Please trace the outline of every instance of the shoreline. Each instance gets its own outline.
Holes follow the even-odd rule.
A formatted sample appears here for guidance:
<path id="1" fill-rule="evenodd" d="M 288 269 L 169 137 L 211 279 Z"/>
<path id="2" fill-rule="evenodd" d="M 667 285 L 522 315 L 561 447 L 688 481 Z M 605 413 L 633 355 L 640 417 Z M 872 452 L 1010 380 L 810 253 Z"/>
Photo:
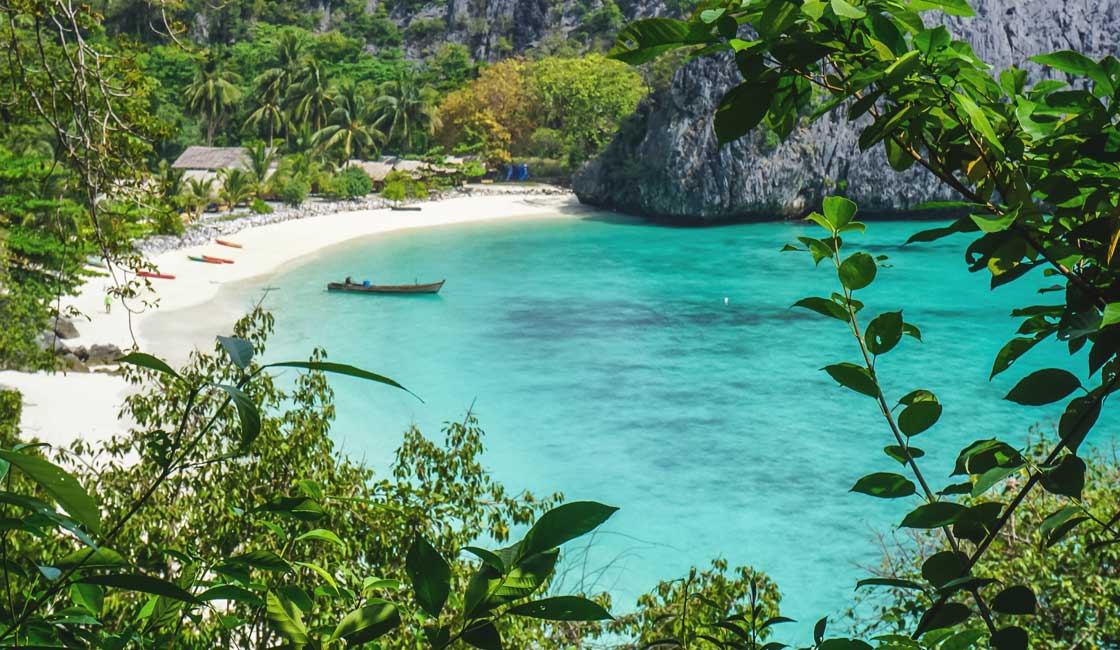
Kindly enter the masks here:
<path id="1" fill-rule="evenodd" d="M 287 266 L 349 242 L 391 232 L 478 222 L 534 218 L 572 218 L 594 211 L 580 204 L 573 193 L 544 194 L 529 187 L 494 190 L 415 203 L 421 211 L 397 211 L 386 208 L 347 210 L 317 214 L 240 229 L 228 238 L 244 246 L 236 249 L 209 242 L 166 251 L 148 258 L 163 273 L 176 276 L 174 280 L 151 279 L 152 290 L 122 304 L 117 299 L 106 314 L 103 300 L 113 280 L 108 274 L 91 278 L 78 295 L 65 300 L 63 305 L 77 308 L 86 318 L 74 319 L 79 337 L 62 341 L 69 347 L 111 343 L 125 350 L 133 347 L 150 354 L 170 357 L 173 365 L 190 351 L 178 337 L 159 336 L 160 328 L 144 329 L 150 319 L 216 301 L 223 288 L 274 273 Z M 73 439 L 100 440 L 127 427 L 116 415 L 132 387 L 120 377 L 103 373 L 1 371 L 0 385 L 15 388 L 25 394 L 21 424 L 25 432 L 53 445 L 69 444 Z M 233 264 L 207 264 L 188 260 L 191 255 L 207 255 L 235 260 Z M 192 322 L 190 328 L 218 326 L 208 317 L 206 323 Z"/>

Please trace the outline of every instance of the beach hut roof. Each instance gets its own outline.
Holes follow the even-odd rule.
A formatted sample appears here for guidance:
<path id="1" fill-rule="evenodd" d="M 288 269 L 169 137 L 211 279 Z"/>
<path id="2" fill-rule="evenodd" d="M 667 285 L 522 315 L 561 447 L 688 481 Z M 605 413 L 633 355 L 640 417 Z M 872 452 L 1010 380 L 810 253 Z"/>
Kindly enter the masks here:
<path id="1" fill-rule="evenodd" d="M 182 169 L 214 170 L 235 168 L 244 170 L 248 169 L 247 150 L 243 147 L 221 147 L 189 146 L 179 157 L 171 167 Z"/>
<path id="2" fill-rule="evenodd" d="M 386 162 L 380 161 L 363 161 L 358 164 L 374 182 L 383 182 L 389 173 L 393 171 L 392 165 Z"/>

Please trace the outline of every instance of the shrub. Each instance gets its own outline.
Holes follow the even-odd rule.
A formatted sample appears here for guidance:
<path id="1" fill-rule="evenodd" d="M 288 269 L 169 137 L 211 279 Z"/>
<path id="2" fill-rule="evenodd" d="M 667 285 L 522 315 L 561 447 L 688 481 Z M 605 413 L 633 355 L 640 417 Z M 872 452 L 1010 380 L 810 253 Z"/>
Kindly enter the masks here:
<path id="1" fill-rule="evenodd" d="M 367 173 L 359 167 L 347 167 L 330 178 L 328 194 L 334 198 L 351 199 L 360 197 L 370 194 L 373 190 L 373 183 Z"/>
<path id="2" fill-rule="evenodd" d="M 538 129 L 531 134 L 528 150 L 529 154 L 536 157 L 545 158 L 559 158 L 565 153 L 565 142 L 561 133 L 555 129 L 543 127 Z"/>
<path id="3" fill-rule="evenodd" d="M 19 391 L 12 389 L 0 388 L 0 440 L 7 441 L 14 439 L 18 433 L 22 412 L 22 397 Z"/>
<path id="4" fill-rule="evenodd" d="M 184 233 L 184 228 L 183 223 L 179 216 L 178 211 L 170 207 L 163 207 L 152 210 L 151 223 L 155 233 L 161 235 L 178 235 Z"/>
<path id="5" fill-rule="evenodd" d="M 255 198 L 250 205 L 250 209 L 257 214 L 269 214 L 273 212 L 273 210 L 271 206 L 261 198 Z"/>
<path id="6" fill-rule="evenodd" d="M 306 179 L 299 175 L 277 180 L 275 190 L 276 196 L 287 205 L 292 206 L 298 206 L 304 202 L 310 190 L 310 185 Z"/>
<path id="7" fill-rule="evenodd" d="M 420 180 L 412 178 L 410 174 L 394 171 L 387 175 L 384 186 L 380 193 L 382 197 L 394 201 L 401 201 L 407 198 L 425 198 L 428 193 L 428 187 L 426 183 Z"/>

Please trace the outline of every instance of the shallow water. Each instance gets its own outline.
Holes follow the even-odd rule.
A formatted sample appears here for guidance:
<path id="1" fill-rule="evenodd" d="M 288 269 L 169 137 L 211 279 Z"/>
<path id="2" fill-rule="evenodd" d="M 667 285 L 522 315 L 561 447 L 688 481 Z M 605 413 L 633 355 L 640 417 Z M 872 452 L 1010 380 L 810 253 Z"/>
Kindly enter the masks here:
<path id="1" fill-rule="evenodd" d="M 338 416 L 335 435 L 348 451 L 384 471 L 405 426 L 413 420 L 434 437 L 441 422 L 460 417 L 472 403 L 488 435 L 485 464 L 509 488 L 598 500 L 623 508 L 594 540 L 586 566 L 572 571 L 611 591 L 623 610 L 660 579 L 676 578 L 716 557 L 762 569 L 777 580 L 784 594 L 783 613 L 800 620 L 789 636 L 804 638 L 816 618 L 844 610 L 855 583 L 880 556 L 874 531 L 890 531 L 907 508 L 846 491 L 865 472 L 899 470 L 879 449 L 892 442 L 870 399 L 838 388 L 819 368 L 828 363 L 856 359 L 857 350 L 842 324 L 788 306 L 805 295 L 826 295 L 835 289 L 835 275 L 803 254 L 779 253 L 779 247 L 810 229 L 781 222 L 705 229 L 675 229 L 602 219 L 507 222 L 392 233 L 335 249 L 273 277 L 241 287 L 246 304 L 265 285 L 279 288 L 267 297 L 278 321 L 268 357 L 302 357 L 314 345 L 326 346 L 332 358 L 391 375 L 422 396 L 425 404 L 380 386 L 337 378 Z M 945 486 L 955 451 L 972 440 L 993 436 L 1022 441 L 1031 423 L 1053 421 L 1056 409 L 1027 409 L 999 400 L 1016 378 L 1035 367 L 1072 365 L 1060 344 L 1044 345 L 991 384 L 987 375 L 996 351 L 1018 326 L 1008 315 L 1011 306 L 1031 301 L 1041 274 L 990 293 L 986 277 L 965 271 L 961 239 L 901 248 L 907 236 L 929 224 L 892 222 L 873 224 L 861 244 L 892 259 L 875 284 L 859 296 L 869 304 L 865 314 L 899 308 L 923 330 L 923 345 L 908 339 L 878 364 L 890 396 L 921 387 L 935 391 L 947 408 L 941 422 L 915 442 L 930 454 L 925 464 L 935 488 Z M 347 276 L 387 283 L 448 279 L 439 297 L 399 297 L 326 294 L 324 283 Z"/>

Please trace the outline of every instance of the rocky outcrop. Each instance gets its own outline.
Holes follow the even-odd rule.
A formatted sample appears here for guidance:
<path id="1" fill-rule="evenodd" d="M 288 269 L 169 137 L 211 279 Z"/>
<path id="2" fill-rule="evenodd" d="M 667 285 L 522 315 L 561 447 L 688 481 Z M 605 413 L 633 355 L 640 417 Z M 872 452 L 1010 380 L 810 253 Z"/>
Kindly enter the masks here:
<path id="1" fill-rule="evenodd" d="M 649 99 L 599 158 L 591 162 L 572 179 L 575 192 L 584 203 L 676 221 L 698 223 L 732 220 L 768 220 L 800 216 L 817 206 L 823 196 L 839 191 L 860 203 L 862 212 L 898 215 L 925 201 L 953 198 L 928 172 L 916 167 L 900 175 L 888 167 L 881 146 L 862 154 L 857 145 L 861 125 L 849 123 L 839 115 L 829 115 L 813 124 L 800 126 L 784 144 L 761 128 L 736 142 L 720 147 L 712 129 L 712 115 L 723 93 L 741 80 L 730 59 L 698 59 L 679 70 L 668 90 Z M 1120 52 L 1116 35 L 1120 30 L 1120 3 L 1094 0 L 1072 0 L 1056 5 L 1048 0 L 972 0 L 977 17 L 947 19 L 953 33 L 972 43 L 977 55 L 997 68 L 1013 64 L 1038 69 L 1025 61 L 1029 56 L 1061 49 L 1076 49 L 1097 57 Z"/>

